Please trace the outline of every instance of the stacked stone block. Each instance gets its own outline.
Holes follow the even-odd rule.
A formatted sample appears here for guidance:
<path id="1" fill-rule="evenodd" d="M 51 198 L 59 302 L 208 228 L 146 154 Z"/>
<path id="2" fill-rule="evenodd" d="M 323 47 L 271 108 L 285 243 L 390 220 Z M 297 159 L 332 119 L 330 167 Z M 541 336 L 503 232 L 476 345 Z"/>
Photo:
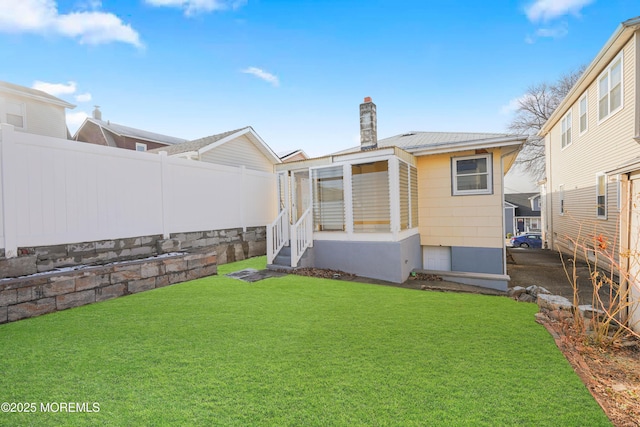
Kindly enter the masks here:
<path id="1" fill-rule="evenodd" d="M 162 287 L 185 281 L 217 274 L 217 257 L 214 249 L 210 249 L 183 254 L 85 268 L 66 272 L 48 273 L 32 276 L 0 280 L 0 323 L 5 323 L 57 311 Z"/>
<path id="2" fill-rule="evenodd" d="M 59 268 L 83 265 L 103 265 L 108 263 L 132 260 L 168 253 L 207 248 L 217 251 L 219 264 L 226 263 L 266 254 L 266 227 L 252 227 L 243 232 L 242 228 L 171 234 L 170 239 L 162 239 L 162 235 L 143 236 L 139 237 L 37 247 L 21 247 L 18 251 L 19 257 L 4 259 L 4 250 L 0 249 L 0 279 L 4 278 L 24 276 L 42 272 L 51 272 Z"/>

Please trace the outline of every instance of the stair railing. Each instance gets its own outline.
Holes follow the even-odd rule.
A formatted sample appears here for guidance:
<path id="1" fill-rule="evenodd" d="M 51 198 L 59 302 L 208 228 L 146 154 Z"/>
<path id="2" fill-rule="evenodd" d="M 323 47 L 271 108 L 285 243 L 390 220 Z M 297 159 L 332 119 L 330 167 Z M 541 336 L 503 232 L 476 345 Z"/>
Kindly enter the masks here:
<path id="1" fill-rule="evenodd" d="M 297 267 L 298 262 L 303 255 L 306 249 L 313 245 L 313 236 L 311 208 L 309 208 L 303 213 L 299 219 L 291 228 L 291 267 Z"/>
<path id="2" fill-rule="evenodd" d="M 272 264 L 276 256 L 289 240 L 289 218 L 288 209 L 283 209 L 272 223 L 267 226 L 267 263 Z"/>

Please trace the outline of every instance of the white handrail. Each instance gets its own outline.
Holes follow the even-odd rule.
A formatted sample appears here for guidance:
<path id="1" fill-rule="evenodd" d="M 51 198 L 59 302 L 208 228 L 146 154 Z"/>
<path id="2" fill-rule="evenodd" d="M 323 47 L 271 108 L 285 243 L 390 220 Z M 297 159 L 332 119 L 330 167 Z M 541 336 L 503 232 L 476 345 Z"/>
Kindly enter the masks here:
<path id="1" fill-rule="evenodd" d="M 303 213 L 298 221 L 291 228 L 291 267 L 297 267 L 298 262 L 307 248 L 313 246 L 313 237 L 311 207 Z"/>
<path id="2" fill-rule="evenodd" d="M 288 209 L 283 209 L 277 217 L 274 222 L 267 226 L 267 263 L 272 264 L 277 254 L 287 242 L 289 238 L 289 220 Z"/>

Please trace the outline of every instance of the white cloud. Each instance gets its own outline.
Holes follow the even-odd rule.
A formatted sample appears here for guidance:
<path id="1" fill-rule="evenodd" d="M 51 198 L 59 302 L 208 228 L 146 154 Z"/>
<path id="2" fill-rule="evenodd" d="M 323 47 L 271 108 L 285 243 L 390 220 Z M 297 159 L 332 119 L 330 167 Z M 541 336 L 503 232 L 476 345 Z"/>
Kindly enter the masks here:
<path id="1" fill-rule="evenodd" d="M 146 3 L 158 7 L 171 7 L 183 9 L 186 16 L 192 16 L 201 13 L 213 12 L 222 10 L 237 9 L 243 6 L 247 3 L 247 0 L 146 0 Z"/>
<path id="2" fill-rule="evenodd" d="M 549 21 L 568 14 L 578 15 L 583 8 L 595 0 L 535 0 L 535 2 L 525 8 L 525 12 L 528 18 L 532 22 Z"/>
<path id="3" fill-rule="evenodd" d="M 535 43 L 539 38 L 551 38 L 556 39 L 564 37 L 569 33 L 568 28 L 568 23 L 564 22 L 554 27 L 538 28 L 533 36 L 531 35 L 526 36 L 525 41 L 526 43 L 531 44 Z"/>
<path id="4" fill-rule="evenodd" d="M 69 81 L 67 84 L 61 83 L 51 83 L 40 81 L 35 81 L 32 86 L 33 90 L 34 89 L 40 90 L 54 96 L 58 96 L 68 94 L 72 94 L 76 92 L 77 83 L 73 81 Z"/>
<path id="5" fill-rule="evenodd" d="M 139 37 L 139 34 L 128 25 L 123 24 L 121 20 L 113 14 L 100 12 L 78 12 L 65 15 L 59 15 L 57 22 L 57 29 L 61 34 L 79 38 L 81 44 L 90 44 L 95 45 L 108 43 L 114 41 L 118 41 L 131 44 L 137 47 L 142 47 Z"/>
<path id="6" fill-rule="evenodd" d="M 75 96 L 75 100 L 78 102 L 88 102 L 92 100 L 92 95 L 89 93 L 82 93 L 84 94 L 79 94 Z"/>
<path id="7" fill-rule="evenodd" d="M 278 87 L 279 85 L 279 81 L 278 77 L 274 75 L 259 68 L 253 67 L 249 67 L 240 71 L 247 74 L 251 74 L 263 80 L 272 84 L 273 86 Z"/>
<path id="8" fill-rule="evenodd" d="M 84 112 L 75 112 L 71 113 L 66 113 L 66 122 L 70 132 L 73 135 L 80 126 L 89 115 Z"/>
<path id="9" fill-rule="evenodd" d="M 75 94 L 77 90 L 77 83 L 73 81 L 70 81 L 66 83 L 52 83 L 40 81 L 35 81 L 31 88 L 43 91 L 49 94 L 54 96 L 69 95 L 74 95 L 75 100 L 78 102 L 88 102 L 92 100 L 92 95 L 88 92 L 80 94 Z"/>
<path id="10" fill-rule="evenodd" d="M 520 107 L 527 99 L 531 97 L 531 95 L 527 93 L 522 95 L 519 97 L 511 99 L 508 103 L 502 106 L 499 112 L 504 115 L 509 115 L 517 111 Z"/>
<path id="11" fill-rule="evenodd" d="M 121 19 L 110 13 L 95 11 L 83 11 L 60 15 L 55 0 L 22 0 L 18 1 L 0 0 L 0 31 L 4 32 L 19 33 L 56 34 L 79 39 L 80 43 L 93 44 L 103 44 L 117 41 L 131 44 L 139 48 L 143 47 L 138 33 L 129 25 L 123 23 Z M 85 4 L 85 7 L 96 8 L 101 6 L 101 2 L 91 1 Z"/>
<path id="12" fill-rule="evenodd" d="M 536 35 L 539 37 L 562 38 L 568 34 L 568 28 L 565 24 L 554 28 L 540 28 L 536 30 Z"/>

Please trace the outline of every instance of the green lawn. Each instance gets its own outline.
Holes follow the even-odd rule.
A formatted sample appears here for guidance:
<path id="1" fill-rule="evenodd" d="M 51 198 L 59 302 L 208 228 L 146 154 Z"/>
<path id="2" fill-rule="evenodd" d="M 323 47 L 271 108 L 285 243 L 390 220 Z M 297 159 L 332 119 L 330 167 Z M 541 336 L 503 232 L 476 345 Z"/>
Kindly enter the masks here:
<path id="1" fill-rule="evenodd" d="M 431 292 L 294 276 L 268 279 L 251 284 L 224 277 L 226 273 L 248 267 L 263 268 L 264 257 L 218 267 L 220 275 L 0 326 L 0 402 L 46 403 L 51 402 L 98 402 L 99 413 L 0 413 L 0 425 L 120 425 L 124 426 L 205 425 L 350 426 L 354 425 L 585 426 L 611 425 L 555 345 L 547 331 L 533 320 L 537 306 L 499 297 Z"/>

